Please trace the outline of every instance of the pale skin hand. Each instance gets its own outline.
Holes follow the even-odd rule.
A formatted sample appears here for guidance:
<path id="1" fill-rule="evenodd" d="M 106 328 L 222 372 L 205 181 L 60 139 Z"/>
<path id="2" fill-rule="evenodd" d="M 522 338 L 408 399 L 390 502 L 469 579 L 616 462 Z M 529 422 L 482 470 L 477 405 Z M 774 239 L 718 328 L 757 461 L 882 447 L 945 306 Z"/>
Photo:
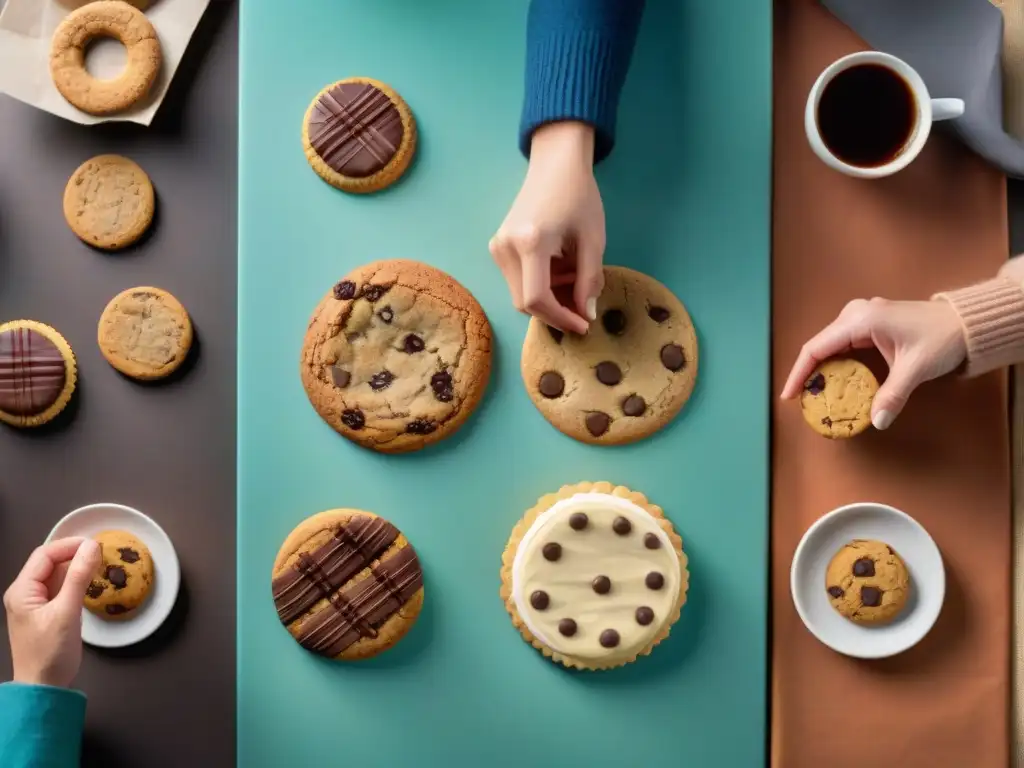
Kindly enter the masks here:
<path id="1" fill-rule="evenodd" d="M 82 656 L 81 628 L 82 606 L 86 590 L 101 561 L 100 547 L 93 539 L 67 538 L 54 541 L 37 548 L 28 559 L 21 572 L 4 595 L 3 601 L 7 616 L 15 682 L 70 688 L 78 672 Z"/>
<path id="2" fill-rule="evenodd" d="M 596 316 L 596 300 L 604 284 L 602 266 L 605 244 L 605 217 L 599 190 L 593 172 L 594 132 L 593 127 L 578 122 L 568 121 L 544 125 L 534 133 L 531 143 L 531 158 L 524 183 L 504 221 L 490 243 L 490 252 L 505 277 L 515 307 L 558 329 L 584 334 Z"/>

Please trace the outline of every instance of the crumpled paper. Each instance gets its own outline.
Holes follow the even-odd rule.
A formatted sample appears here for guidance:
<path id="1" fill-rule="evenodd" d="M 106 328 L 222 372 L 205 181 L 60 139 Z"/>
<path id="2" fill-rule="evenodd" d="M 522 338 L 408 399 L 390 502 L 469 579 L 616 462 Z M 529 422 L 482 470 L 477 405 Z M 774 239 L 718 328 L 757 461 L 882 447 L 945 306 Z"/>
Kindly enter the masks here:
<path id="1" fill-rule="evenodd" d="M 49 53 L 53 32 L 64 17 L 74 9 L 86 4 L 85 0 L 7 0 L 0 12 L 0 91 L 40 109 L 81 124 L 121 121 L 149 125 L 155 116 L 188 45 L 210 0 L 153 0 L 145 12 L 157 32 L 163 51 L 161 72 L 147 97 L 131 108 L 113 115 L 95 116 L 82 112 L 67 102 L 52 83 L 49 67 Z M 126 58 L 123 46 L 117 41 L 100 38 L 87 51 L 87 69 L 95 76 L 102 78 L 114 77 L 121 71 Z"/>

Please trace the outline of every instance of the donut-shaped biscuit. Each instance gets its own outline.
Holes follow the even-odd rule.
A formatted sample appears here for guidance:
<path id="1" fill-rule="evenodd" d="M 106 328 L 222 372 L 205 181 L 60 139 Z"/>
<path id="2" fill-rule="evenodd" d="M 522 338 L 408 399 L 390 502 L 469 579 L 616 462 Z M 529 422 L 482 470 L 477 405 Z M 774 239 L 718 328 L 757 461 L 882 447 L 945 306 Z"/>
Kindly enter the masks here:
<path id="1" fill-rule="evenodd" d="M 57 28 L 52 39 L 50 58 L 51 75 L 57 89 L 70 104 L 89 114 L 106 115 L 124 110 L 135 104 L 147 94 L 157 77 L 161 64 L 161 48 L 155 29 L 143 13 L 122 0 L 101 0 L 80 7 L 68 15 Z M 126 46 L 127 58 L 125 68 L 118 77 L 108 80 L 97 79 L 88 72 L 85 65 L 85 50 L 89 43 L 99 37 L 111 37 Z"/>

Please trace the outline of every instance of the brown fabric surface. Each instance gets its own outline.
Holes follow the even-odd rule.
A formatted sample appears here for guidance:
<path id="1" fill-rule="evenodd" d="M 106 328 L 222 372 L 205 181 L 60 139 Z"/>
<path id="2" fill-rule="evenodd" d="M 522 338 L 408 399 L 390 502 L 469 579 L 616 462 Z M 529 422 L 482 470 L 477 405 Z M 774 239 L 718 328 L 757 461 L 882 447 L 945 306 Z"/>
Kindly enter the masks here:
<path id="1" fill-rule="evenodd" d="M 773 415 L 772 570 L 772 764 L 777 768 L 859 768 L 867 763 L 905 768 L 1004 768 L 1009 760 L 1011 573 L 1010 459 L 1006 375 L 1000 371 L 972 381 L 948 379 L 923 386 L 888 433 L 869 432 L 851 441 L 827 442 L 804 425 L 797 402 L 775 402 Z M 881 181 L 856 181 L 830 170 L 811 153 L 803 132 L 803 103 L 816 76 L 835 58 L 866 46 L 813 0 L 776 0 L 775 65 L 773 260 L 773 388 L 778 393 L 802 343 L 835 317 L 847 300 L 859 297 L 918 298 L 992 276 L 1006 259 L 1008 246 L 1004 179 L 947 137 L 935 133 L 920 158 L 901 174 Z M 860 499 L 896 505 L 923 523 L 941 548 L 947 569 L 947 598 L 936 628 L 915 648 L 893 659 L 869 662 L 841 657 L 818 642 L 802 625 L 790 597 L 789 570 L 795 547 L 808 526 L 830 509 Z"/>

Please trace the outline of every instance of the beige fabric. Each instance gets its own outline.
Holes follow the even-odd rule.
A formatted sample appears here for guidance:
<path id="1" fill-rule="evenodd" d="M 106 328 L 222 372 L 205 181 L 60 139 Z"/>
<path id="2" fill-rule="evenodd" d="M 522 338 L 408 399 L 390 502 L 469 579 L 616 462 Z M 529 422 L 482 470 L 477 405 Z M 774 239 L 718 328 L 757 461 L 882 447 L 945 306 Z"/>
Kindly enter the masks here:
<path id="1" fill-rule="evenodd" d="M 1004 16 L 1004 37 L 1003 60 L 1004 88 L 1004 126 L 1012 134 L 1019 138 L 1024 138 L 1024 0 L 993 0 L 993 4 L 1001 8 Z"/>

